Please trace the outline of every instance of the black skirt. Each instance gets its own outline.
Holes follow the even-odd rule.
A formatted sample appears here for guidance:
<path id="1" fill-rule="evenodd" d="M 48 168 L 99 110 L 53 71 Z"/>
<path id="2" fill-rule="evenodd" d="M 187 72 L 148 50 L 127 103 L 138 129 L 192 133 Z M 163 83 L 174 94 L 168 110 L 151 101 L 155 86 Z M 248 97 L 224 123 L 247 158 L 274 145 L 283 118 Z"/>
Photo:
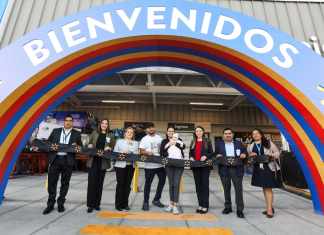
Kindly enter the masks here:
<path id="1" fill-rule="evenodd" d="M 251 184 L 254 186 L 265 188 L 281 188 L 282 186 L 281 175 L 280 170 L 276 173 L 272 171 L 271 170 L 268 165 L 269 164 L 263 164 L 263 169 L 261 168 L 259 163 L 255 164 L 254 165 L 253 173 L 252 177 L 252 181 Z"/>

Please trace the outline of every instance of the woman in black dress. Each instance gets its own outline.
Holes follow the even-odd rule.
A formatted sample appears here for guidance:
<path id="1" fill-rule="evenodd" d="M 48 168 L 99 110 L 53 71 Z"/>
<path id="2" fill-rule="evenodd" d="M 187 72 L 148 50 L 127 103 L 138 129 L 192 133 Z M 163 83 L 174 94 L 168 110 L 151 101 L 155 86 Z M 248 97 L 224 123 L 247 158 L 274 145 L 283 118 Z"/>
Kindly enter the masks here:
<path id="1" fill-rule="evenodd" d="M 111 164 L 109 160 L 103 158 L 100 156 L 96 155 L 90 157 L 87 162 L 88 174 L 87 204 L 87 212 L 90 213 L 94 210 L 100 210 L 101 199 L 102 195 L 104 181 L 106 170 L 109 169 Z M 98 130 L 94 130 L 90 136 L 89 145 L 88 147 L 103 151 L 110 151 L 114 148 L 115 140 L 113 134 L 109 130 L 109 123 L 108 119 L 102 119 L 99 125 Z"/>
<path id="2" fill-rule="evenodd" d="M 250 157 L 256 157 L 260 155 L 267 155 L 270 159 L 270 163 L 255 163 L 254 166 L 251 185 L 259 187 L 262 187 L 265 199 L 266 205 L 266 211 L 261 212 L 271 219 L 274 215 L 273 202 L 273 188 L 280 188 L 282 185 L 280 174 L 279 157 L 280 153 L 278 149 L 274 143 L 266 138 L 261 130 L 257 129 L 253 129 L 252 134 L 253 141 L 248 147 L 248 152 Z"/>

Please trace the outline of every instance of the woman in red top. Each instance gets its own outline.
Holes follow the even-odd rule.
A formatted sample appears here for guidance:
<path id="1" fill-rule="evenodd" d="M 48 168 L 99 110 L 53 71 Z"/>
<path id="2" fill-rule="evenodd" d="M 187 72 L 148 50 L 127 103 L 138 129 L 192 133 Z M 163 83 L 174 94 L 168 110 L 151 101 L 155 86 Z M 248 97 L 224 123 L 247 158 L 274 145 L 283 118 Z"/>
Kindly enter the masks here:
<path id="1" fill-rule="evenodd" d="M 199 213 L 204 214 L 208 212 L 209 204 L 209 183 L 210 167 L 206 166 L 207 167 L 192 168 L 194 178 L 195 182 L 196 190 L 199 206 L 196 212 Z M 189 151 L 190 160 L 195 161 L 205 161 L 210 158 L 213 151 L 212 146 L 210 140 L 204 137 L 204 128 L 198 125 L 195 129 L 193 136 L 194 136 L 190 146 L 190 153 Z"/>

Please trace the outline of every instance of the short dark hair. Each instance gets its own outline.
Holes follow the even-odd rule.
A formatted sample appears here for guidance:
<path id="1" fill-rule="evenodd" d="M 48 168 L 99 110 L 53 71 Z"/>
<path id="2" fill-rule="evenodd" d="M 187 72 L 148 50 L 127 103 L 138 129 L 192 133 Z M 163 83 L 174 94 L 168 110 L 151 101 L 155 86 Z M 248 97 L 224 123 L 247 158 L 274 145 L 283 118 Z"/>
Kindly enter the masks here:
<path id="1" fill-rule="evenodd" d="M 224 130 L 223 128 L 223 133 L 224 135 L 225 131 L 232 131 L 230 132 L 234 133 L 233 129 L 229 128 L 225 128 Z"/>
<path id="2" fill-rule="evenodd" d="M 64 119 L 65 121 L 67 118 L 71 118 L 73 121 L 73 116 L 69 114 L 65 116 Z"/>
<path id="3" fill-rule="evenodd" d="M 153 122 L 152 122 L 150 122 L 146 124 L 146 128 L 156 127 L 155 126 Z"/>
<path id="4" fill-rule="evenodd" d="M 175 129 L 174 125 L 170 125 L 167 127 L 167 131 L 171 128 L 175 130 Z"/>

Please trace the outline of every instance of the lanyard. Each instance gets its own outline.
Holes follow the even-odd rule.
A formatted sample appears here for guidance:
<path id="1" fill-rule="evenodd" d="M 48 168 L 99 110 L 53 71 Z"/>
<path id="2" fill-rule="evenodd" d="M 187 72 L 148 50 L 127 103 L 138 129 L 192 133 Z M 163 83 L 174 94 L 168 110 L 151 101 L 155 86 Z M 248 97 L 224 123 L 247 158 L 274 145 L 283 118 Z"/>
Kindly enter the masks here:
<path id="1" fill-rule="evenodd" d="M 67 134 L 63 128 L 63 143 L 65 144 L 69 144 L 65 142 L 67 142 L 67 140 L 71 134 L 71 129 Z"/>
<path id="2" fill-rule="evenodd" d="M 259 144 L 256 144 L 257 150 L 258 150 L 258 154 L 261 155 L 261 146 L 263 145 Z"/>

